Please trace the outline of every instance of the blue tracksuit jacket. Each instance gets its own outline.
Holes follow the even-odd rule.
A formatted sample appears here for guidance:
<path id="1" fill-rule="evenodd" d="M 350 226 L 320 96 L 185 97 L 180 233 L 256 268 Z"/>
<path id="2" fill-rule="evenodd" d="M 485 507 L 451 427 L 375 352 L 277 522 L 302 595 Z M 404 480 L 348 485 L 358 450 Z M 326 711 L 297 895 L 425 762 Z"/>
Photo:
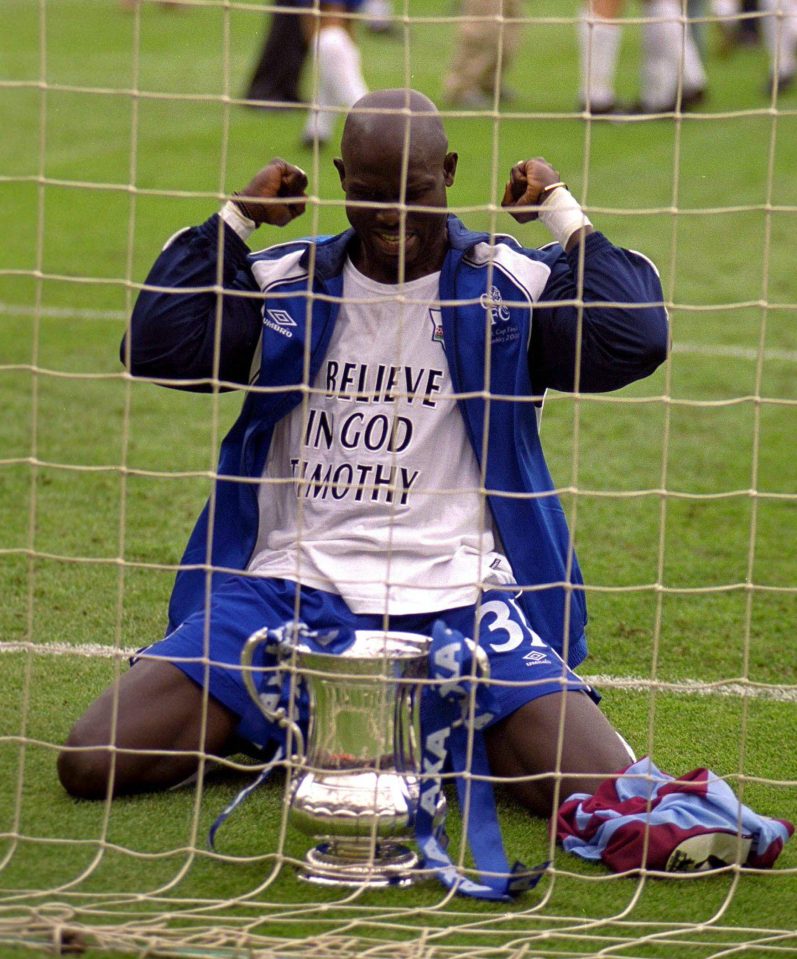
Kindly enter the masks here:
<path id="1" fill-rule="evenodd" d="M 522 592 L 520 602 L 534 628 L 574 667 L 586 656 L 586 609 L 581 574 L 538 437 L 538 412 L 545 389 L 590 392 L 614 390 L 651 373 L 667 356 L 668 327 L 658 272 L 646 257 L 614 246 L 597 231 L 586 238 L 581 261 L 578 247 L 567 255 L 557 243 L 539 250 L 522 248 L 514 239 L 470 232 L 455 216 L 448 220 L 450 246 L 441 271 L 440 294 L 445 354 L 473 450 L 483 469 L 494 524 Z M 190 389 L 232 388 L 250 383 L 240 416 L 222 443 L 212 512 L 207 504 L 189 540 L 169 605 L 170 631 L 204 603 L 208 568 L 237 571 L 247 566 L 258 532 L 257 486 L 239 480 L 261 476 L 275 424 L 302 400 L 301 384 L 313 378 L 320 369 L 335 323 L 342 290 L 342 268 L 353 233 L 286 243 L 255 254 L 215 215 L 201 225 L 176 235 L 158 258 L 136 303 L 121 355 L 132 373 Z"/>

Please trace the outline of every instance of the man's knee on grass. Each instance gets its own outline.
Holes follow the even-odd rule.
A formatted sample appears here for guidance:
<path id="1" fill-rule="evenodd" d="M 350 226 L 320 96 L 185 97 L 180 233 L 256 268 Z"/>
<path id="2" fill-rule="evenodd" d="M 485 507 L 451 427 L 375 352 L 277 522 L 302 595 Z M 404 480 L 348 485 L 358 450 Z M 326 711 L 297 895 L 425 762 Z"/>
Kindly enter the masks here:
<path id="1" fill-rule="evenodd" d="M 58 755 L 57 764 L 58 777 L 65 790 L 73 797 L 83 799 L 102 799 L 108 795 L 108 787 L 110 779 L 111 751 L 109 747 L 90 749 L 85 752 L 68 740 L 66 746 Z"/>
<path id="2" fill-rule="evenodd" d="M 575 691 L 543 696 L 529 702 L 486 731 L 489 758 L 493 775 L 505 779 L 509 792 L 534 815 L 549 817 L 564 799 L 576 792 L 593 793 L 604 779 L 628 765 L 631 760 L 627 746 L 593 700 L 585 692 Z"/>
<path id="3" fill-rule="evenodd" d="M 215 700 L 204 695 L 201 688 L 172 664 L 164 660 L 140 661 L 97 698 L 75 724 L 58 759 L 58 776 L 65 789 L 72 795 L 80 798 L 101 799 L 107 796 L 165 789 L 180 783 L 195 772 L 202 756 L 223 756 L 231 751 L 237 717 Z"/>

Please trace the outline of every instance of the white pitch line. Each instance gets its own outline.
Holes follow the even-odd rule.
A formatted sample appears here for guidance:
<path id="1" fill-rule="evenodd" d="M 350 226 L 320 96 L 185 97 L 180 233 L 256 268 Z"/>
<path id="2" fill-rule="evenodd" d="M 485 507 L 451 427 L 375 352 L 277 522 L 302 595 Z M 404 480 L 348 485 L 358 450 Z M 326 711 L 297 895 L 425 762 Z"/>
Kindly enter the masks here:
<path id="1" fill-rule="evenodd" d="M 37 315 L 45 318 L 106 321 L 125 321 L 129 315 L 125 310 L 59 307 L 33 307 L 21 304 L 13 304 L 0 301 L 0 315 L 17 316 L 32 316 Z M 759 356 L 759 349 L 739 346 L 674 341 L 673 353 L 732 358 L 755 362 Z M 764 348 L 763 359 L 793 363 L 797 363 L 797 350 L 789 350 L 777 348 Z"/>
<path id="2" fill-rule="evenodd" d="M 129 315 L 126 310 L 86 308 L 52 307 L 33 307 L 21 304 L 13 304 L 0 301 L 0 315 L 19 316 L 29 316 L 38 315 L 44 318 L 124 321 Z M 706 344 L 674 341 L 673 352 L 698 355 L 727 357 L 754 361 L 758 359 L 759 349 L 732 345 Z M 779 360 L 787 362 L 797 362 L 797 350 L 788 350 L 777 348 L 764 348 L 763 353 L 764 359 Z"/>
<path id="3" fill-rule="evenodd" d="M 750 698 L 793 703 L 797 703 L 797 686 L 769 686 L 752 685 L 741 682 L 730 682 L 712 683 L 689 679 L 672 682 L 661 680 L 652 680 L 641 677 L 618 677 L 604 674 L 587 675 L 579 674 L 582 678 L 599 689 L 609 688 L 639 692 L 655 691 L 691 695 Z"/>
<path id="4" fill-rule="evenodd" d="M 672 349 L 674 353 L 733 358 L 754 361 L 758 359 L 759 353 L 758 349 L 726 345 L 699 344 L 687 342 L 679 343 L 674 341 Z M 762 351 L 764 359 L 788 362 L 797 362 L 797 351 L 774 348 L 766 348 Z"/>
<path id="5" fill-rule="evenodd" d="M 82 308 L 58 307 L 36 307 L 0 302 L 0 314 L 4 315 L 25 317 L 32 316 L 40 316 L 45 318 L 85 320 L 111 320 L 115 321 L 126 320 L 130 314 L 126 311 L 121 310 Z"/>
<path id="6" fill-rule="evenodd" d="M 581 678 L 599 689 L 610 688 L 635 692 L 648 692 L 652 691 L 688 695 L 711 696 L 759 699 L 791 703 L 797 703 L 797 686 L 769 686 L 747 684 L 740 682 L 712 683 L 689 679 L 672 682 L 651 680 L 643 677 L 621 677 L 605 674 L 589 675 L 580 673 Z M 0 642 L 0 653 L 13 654 L 31 653 L 42 656 L 77 656 L 102 659 L 126 659 L 135 654 L 139 648 L 118 648 L 97 644 L 77 644 L 73 645 L 60 643 L 41 644 L 17 642 Z"/>

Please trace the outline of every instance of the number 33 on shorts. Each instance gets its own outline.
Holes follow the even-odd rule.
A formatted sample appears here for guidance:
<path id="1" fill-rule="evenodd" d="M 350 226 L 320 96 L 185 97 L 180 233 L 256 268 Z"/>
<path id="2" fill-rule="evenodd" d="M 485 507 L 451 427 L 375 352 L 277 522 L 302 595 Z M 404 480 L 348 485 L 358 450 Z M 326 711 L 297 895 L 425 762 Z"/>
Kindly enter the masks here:
<path id="1" fill-rule="evenodd" d="M 477 619 L 480 642 L 489 648 L 492 653 L 507 653 L 517 650 L 526 643 L 540 653 L 543 651 L 556 660 L 561 660 L 556 653 L 531 627 L 514 598 L 490 599 L 478 606 Z"/>
<path id="2" fill-rule="evenodd" d="M 533 630 L 515 599 L 504 590 L 492 590 L 486 594 L 477 611 L 477 629 L 480 645 L 489 657 L 489 678 L 479 684 L 477 698 L 481 712 L 491 716 L 492 721 L 498 721 L 532 700 L 553 693 L 568 691 L 584 691 L 597 703 L 601 697 L 567 666 L 558 653 Z"/>

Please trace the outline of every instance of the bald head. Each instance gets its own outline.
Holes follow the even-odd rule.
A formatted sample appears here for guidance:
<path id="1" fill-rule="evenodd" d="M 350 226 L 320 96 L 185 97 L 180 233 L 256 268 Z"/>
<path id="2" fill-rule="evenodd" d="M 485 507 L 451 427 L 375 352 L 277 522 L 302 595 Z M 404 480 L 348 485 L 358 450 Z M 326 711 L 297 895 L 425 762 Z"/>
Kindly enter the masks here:
<path id="1" fill-rule="evenodd" d="M 405 89 L 390 89 L 367 94 L 353 106 L 346 120 L 341 146 L 342 157 L 334 160 L 347 201 L 346 212 L 357 238 L 349 250 L 356 269 L 378 282 L 389 283 L 414 279 L 439 270 L 447 247 L 447 189 L 453 184 L 457 163 L 457 154 L 447 152 L 447 140 L 439 114 L 432 101 L 419 92 Z"/>
<path id="2" fill-rule="evenodd" d="M 397 88 L 368 93 L 355 103 L 346 119 L 341 144 L 342 157 L 345 163 L 352 150 L 360 151 L 378 148 L 378 152 L 396 155 L 423 156 L 431 163 L 442 162 L 447 152 L 448 142 L 438 110 L 430 99 L 416 90 Z"/>

